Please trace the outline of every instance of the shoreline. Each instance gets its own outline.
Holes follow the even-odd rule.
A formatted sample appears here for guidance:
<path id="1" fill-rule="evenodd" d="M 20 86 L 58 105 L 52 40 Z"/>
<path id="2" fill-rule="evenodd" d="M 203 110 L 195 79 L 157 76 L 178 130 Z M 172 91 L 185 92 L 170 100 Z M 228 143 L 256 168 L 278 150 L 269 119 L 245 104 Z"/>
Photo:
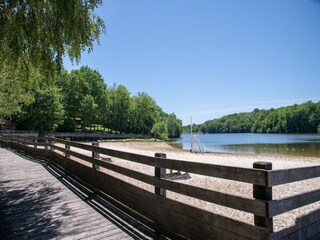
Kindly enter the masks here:
<path id="1" fill-rule="evenodd" d="M 273 163 L 273 169 L 280 169 L 294 167 L 299 167 L 316 165 L 320 164 L 320 157 L 297 156 L 287 155 L 265 154 L 237 153 L 217 152 L 191 153 L 190 151 L 173 147 L 168 143 L 164 141 L 134 141 L 127 140 L 123 141 L 104 141 L 100 143 L 100 146 L 107 148 L 118 149 L 116 150 L 134 152 L 143 155 L 154 156 L 154 153 L 161 152 L 167 154 L 167 158 L 181 160 L 193 161 L 200 162 L 216 164 L 244 167 L 242 162 L 228 161 L 231 159 L 253 163 L 255 161 L 269 161 Z M 279 161 L 284 161 L 289 162 L 288 166 L 284 166 L 278 164 Z M 245 167 L 252 168 L 252 164 L 250 167 L 247 163 Z"/>

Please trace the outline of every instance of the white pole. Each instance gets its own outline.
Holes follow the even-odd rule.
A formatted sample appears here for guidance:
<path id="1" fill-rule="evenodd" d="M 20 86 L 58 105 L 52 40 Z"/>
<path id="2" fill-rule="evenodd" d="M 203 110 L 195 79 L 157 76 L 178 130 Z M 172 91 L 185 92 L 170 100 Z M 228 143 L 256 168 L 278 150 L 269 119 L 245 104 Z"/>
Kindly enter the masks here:
<path id="1" fill-rule="evenodd" d="M 191 141 L 191 149 L 190 149 L 192 153 L 193 151 L 193 141 L 192 128 L 192 124 L 193 126 L 192 121 L 192 116 L 191 118 L 191 126 L 190 124 L 191 132 L 191 139 L 190 137 Z"/>

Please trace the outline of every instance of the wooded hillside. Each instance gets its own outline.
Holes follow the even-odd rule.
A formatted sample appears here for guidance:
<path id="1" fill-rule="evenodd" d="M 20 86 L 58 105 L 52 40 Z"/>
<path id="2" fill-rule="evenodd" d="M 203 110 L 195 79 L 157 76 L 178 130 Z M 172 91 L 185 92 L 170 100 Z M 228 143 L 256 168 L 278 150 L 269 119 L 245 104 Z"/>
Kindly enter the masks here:
<path id="1" fill-rule="evenodd" d="M 210 120 L 198 125 L 193 125 L 193 130 L 196 132 L 211 133 L 250 133 L 248 132 L 257 133 L 320 133 L 320 102 L 315 103 L 311 101 L 299 105 L 297 104 L 291 106 L 283 107 L 276 109 L 263 110 L 255 109 L 251 112 L 241 113 L 237 113 L 225 116 L 221 118 Z M 190 132 L 190 125 L 183 128 L 185 132 Z"/>

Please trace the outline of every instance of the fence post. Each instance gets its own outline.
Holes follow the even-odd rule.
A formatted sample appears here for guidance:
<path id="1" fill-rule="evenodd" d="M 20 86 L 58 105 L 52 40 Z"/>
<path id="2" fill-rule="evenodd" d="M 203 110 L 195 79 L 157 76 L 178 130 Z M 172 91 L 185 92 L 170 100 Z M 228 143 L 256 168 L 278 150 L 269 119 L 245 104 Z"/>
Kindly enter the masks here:
<path id="1" fill-rule="evenodd" d="M 155 167 L 155 177 L 161 179 L 161 178 L 165 178 L 166 176 L 166 169 L 164 168 Z M 162 195 L 160 196 L 166 197 L 166 190 L 162 188 L 156 187 L 155 188 L 155 194 Z M 155 153 L 155 157 L 162 158 L 166 158 L 166 154 L 164 153 Z"/>
<path id="2" fill-rule="evenodd" d="M 50 137 L 49 139 L 50 149 L 49 147 L 50 151 L 54 152 L 55 150 L 56 149 L 52 148 L 52 146 L 54 143 L 54 142 Z"/>
<path id="3" fill-rule="evenodd" d="M 266 201 L 271 201 L 272 199 L 272 187 L 253 185 L 253 198 L 258 199 Z M 272 216 L 270 219 L 269 214 L 269 209 L 267 204 L 266 206 L 266 217 L 262 217 L 260 216 L 254 215 L 254 224 L 257 226 L 266 228 L 268 233 L 273 232 L 273 220 Z M 257 169 L 272 170 L 272 163 L 270 162 L 264 162 L 258 161 L 260 162 L 254 162 L 253 164 L 253 168 Z"/>
<path id="4" fill-rule="evenodd" d="M 95 159 L 100 159 L 100 154 L 97 152 L 92 151 L 92 158 Z M 92 167 L 97 170 L 100 170 L 100 166 L 95 164 L 94 162 L 92 166 Z M 92 146 L 96 146 L 99 147 L 99 142 L 94 142 L 93 141 Z"/>
<path id="5" fill-rule="evenodd" d="M 37 145 L 36 145 L 38 141 L 35 137 L 33 141 L 34 143 L 34 148 L 37 148 Z"/>
<path id="6" fill-rule="evenodd" d="M 66 144 L 65 145 L 65 150 L 66 148 L 65 156 L 66 158 L 70 158 L 70 154 L 66 151 L 69 150 L 70 150 L 70 145 Z M 70 138 L 66 138 L 65 140 L 70 141 Z"/>
<path id="7" fill-rule="evenodd" d="M 49 142 L 49 141 L 46 137 L 45 140 L 45 149 L 48 150 L 49 150 L 49 144 L 48 146 Z"/>

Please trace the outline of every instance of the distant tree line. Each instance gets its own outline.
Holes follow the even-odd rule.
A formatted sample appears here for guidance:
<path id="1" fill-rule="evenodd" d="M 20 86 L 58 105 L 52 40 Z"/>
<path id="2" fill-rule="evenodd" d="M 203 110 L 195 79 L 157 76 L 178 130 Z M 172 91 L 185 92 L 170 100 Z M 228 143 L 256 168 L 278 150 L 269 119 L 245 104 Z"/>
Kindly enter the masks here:
<path id="1" fill-rule="evenodd" d="M 311 101 L 299 105 L 297 104 L 291 106 L 283 107 L 277 109 L 263 110 L 255 109 L 251 112 L 243 113 L 238 113 L 225 116 L 221 118 L 207 121 L 205 123 L 197 125 L 193 125 L 193 132 L 214 133 L 287 133 L 320 133 L 320 102 L 315 103 Z M 184 132 L 190 132 L 190 125 L 183 127 Z"/>
<path id="2" fill-rule="evenodd" d="M 132 95 L 125 86 L 119 85 L 107 86 L 101 74 L 97 71 L 93 70 L 86 66 L 82 66 L 79 70 L 73 70 L 70 73 L 64 70 L 59 76 L 54 84 L 50 83 L 46 84 L 41 75 L 33 79 L 40 82 L 39 87 L 31 92 L 34 99 L 33 103 L 21 106 L 21 111 L 11 116 L 11 119 L 17 123 L 20 129 L 30 130 L 34 130 L 42 132 L 55 131 L 74 131 L 78 129 L 84 131 L 107 131 L 115 133 L 151 134 L 155 137 L 165 139 L 179 137 L 182 131 L 182 122 L 178 119 L 174 113 L 170 114 L 165 113 L 156 103 L 154 99 L 146 93 L 142 92 Z"/>

